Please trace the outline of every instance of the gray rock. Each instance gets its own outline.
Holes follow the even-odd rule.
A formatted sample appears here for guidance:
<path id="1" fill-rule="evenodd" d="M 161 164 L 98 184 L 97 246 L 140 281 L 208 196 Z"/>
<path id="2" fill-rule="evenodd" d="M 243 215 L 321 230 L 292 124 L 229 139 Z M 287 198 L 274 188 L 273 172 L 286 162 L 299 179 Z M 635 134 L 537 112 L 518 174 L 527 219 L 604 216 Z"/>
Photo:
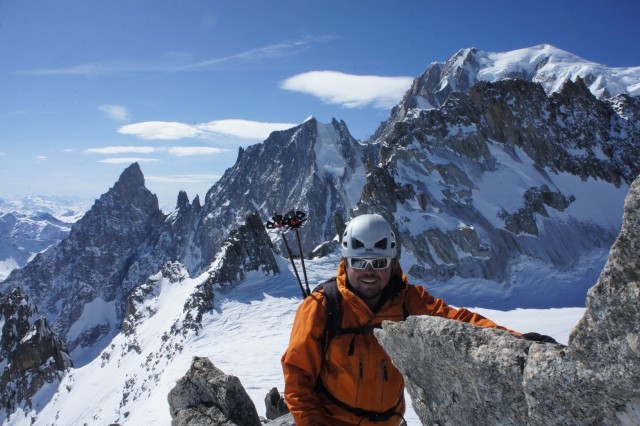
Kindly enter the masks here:
<path id="1" fill-rule="evenodd" d="M 485 329 L 467 324 L 435 317 L 411 317 L 405 322 L 384 324 L 382 329 L 375 332 L 378 339 L 403 374 L 416 411 L 423 424 L 455 425 L 460 424 L 601 425 L 640 425 L 640 178 L 632 184 L 626 200 L 622 230 L 612 249 L 607 263 L 597 283 L 589 292 L 585 315 L 572 332 L 568 346 L 534 343 L 499 330 Z"/>
<path id="2" fill-rule="evenodd" d="M 292 414 L 289 413 L 270 421 L 266 422 L 269 426 L 295 426 L 296 424 L 293 418 Z"/>
<path id="3" fill-rule="evenodd" d="M 194 357 L 191 367 L 185 376 L 177 381 L 176 386 L 169 392 L 168 399 L 172 421 L 172 426 L 198 425 L 202 426 L 209 425 L 236 425 L 245 426 L 261 424 L 260 420 L 254 405 L 237 377 L 226 374 L 214 366 L 208 358 Z"/>
<path id="4" fill-rule="evenodd" d="M 35 408 L 33 398 L 40 389 L 47 384 L 56 384 L 63 376 L 66 371 L 73 366 L 66 347 L 59 337 L 52 331 L 46 319 L 37 316 L 37 312 L 30 302 L 28 298 L 22 295 L 19 289 L 13 289 L 9 294 L 0 296 L 0 412 L 4 411 L 9 418 L 20 407 L 26 410 Z"/>
<path id="5" fill-rule="evenodd" d="M 279 394 L 277 388 L 273 387 L 270 391 L 265 398 L 266 412 L 266 418 L 272 420 L 278 418 L 290 412 L 284 400 L 284 397 Z"/>

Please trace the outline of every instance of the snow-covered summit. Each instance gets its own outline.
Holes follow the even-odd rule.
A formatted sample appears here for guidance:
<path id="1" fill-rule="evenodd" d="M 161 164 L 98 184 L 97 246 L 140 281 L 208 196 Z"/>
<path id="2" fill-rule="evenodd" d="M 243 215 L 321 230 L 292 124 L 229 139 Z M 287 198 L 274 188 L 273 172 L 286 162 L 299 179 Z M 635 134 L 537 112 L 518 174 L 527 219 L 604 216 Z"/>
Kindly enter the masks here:
<path id="1" fill-rule="evenodd" d="M 557 92 L 561 90 L 563 84 L 568 80 L 574 81 L 579 77 L 583 79 L 593 94 L 599 98 L 608 98 L 624 93 L 634 96 L 640 95 L 640 67 L 624 67 L 612 68 L 605 65 L 589 61 L 548 44 L 543 44 L 535 46 L 502 53 L 477 51 L 475 57 L 480 66 L 477 78 L 481 81 L 496 81 L 508 78 L 523 77 L 534 82 L 540 83 L 548 93 Z"/>
<path id="2" fill-rule="evenodd" d="M 401 104 L 407 111 L 413 108 L 427 109 L 440 107 L 452 92 L 462 92 L 467 93 L 472 86 L 479 82 L 495 82 L 508 79 L 519 79 L 541 84 L 547 94 L 559 92 L 567 81 L 575 81 L 579 78 L 583 80 L 591 92 L 600 100 L 623 94 L 634 96 L 640 95 L 640 67 L 620 67 L 614 68 L 586 60 L 578 56 L 548 44 L 541 44 L 536 46 L 505 52 L 489 52 L 471 48 L 461 49 L 444 63 L 436 62 L 429 65 L 423 73 L 415 79 L 412 87 L 406 95 Z"/>

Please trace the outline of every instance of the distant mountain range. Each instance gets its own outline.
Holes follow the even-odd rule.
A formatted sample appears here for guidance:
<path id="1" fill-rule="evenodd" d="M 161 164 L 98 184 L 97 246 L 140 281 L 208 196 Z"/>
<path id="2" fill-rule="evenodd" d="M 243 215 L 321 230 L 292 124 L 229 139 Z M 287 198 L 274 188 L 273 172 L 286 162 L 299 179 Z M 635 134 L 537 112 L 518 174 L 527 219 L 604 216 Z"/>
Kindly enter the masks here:
<path id="1" fill-rule="evenodd" d="M 11 270 L 23 266 L 37 254 L 58 243 L 68 236 L 72 225 L 84 215 L 92 203 L 87 200 L 57 197 L 57 198 L 38 196 L 40 197 L 26 197 L 19 200 L 8 200 L 0 199 L 0 252 L 0 281 L 4 280 Z"/>
<path id="2" fill-rule="evenodd" d="M 76 367 L 92 364 L 100 356 L 106 364 L 115 353 L 114 338 L 135 352 L 141 319 L 159 314 L 165 303 L 184 305 L 181 316 L 157 331 L 158 343 L 149 356 L 181 351 L 189 335 L 199 332 L 203 318 L 209 318 L 216 292 L 257 270 L 268 275 L 280 272 L 288 279 L 281 236 L 267 233 L 262 224 L 274 214 L 299 209 L 309 214 L 301 242 L 305 257 L 335 255 L 335 240 L 348 218 L 366 212 L 380 212 L 392 223 L 401 243 L 401 264 L 413 282 L 427 284 L 436 295 L 444 295 L 449 303 L 500 308 L 582 306 L 587 289 L 595 282 L 620 227 L 623 202 L 631 182 L 640 172 L 639 84 L 640 68 L 612 69 L 585 61 L 548 44 L 506 53 L 490 53 L 464 48 L 443 64 L 431 63 L 369 141 L 354 140 L 344 122 L 319 123 L 314 117 L 289 130 L 274 133 L 265 141 L 240 151 L 235 163 L 201 200 L 180 192 L 174 211 L 167 215 L 160 210 L 157 198 L 145 187 L 143 174 L 136 163 L 126 168 L 116 183 L 55 244 L 12 273 L 0 285 L 3 295 L 18 289 L 61 338 Z M 197 278 L 185 294 L 166 293 L 166 280 L 177 284 L 188 277 Z M 127 384 L 127 394 L 144 395 L 154 384 L 132 380 Z M 134 402 L 123 397 L 120 407 L 103 408 L 111 411 L 138 410 L 143 397 Z M 13 407 L 25 405 L 24 399 L 14 401 Z M 154 370 L 156 384 L 163 372 Z M 0 365 L 8 358 L 0 353 Z"/>

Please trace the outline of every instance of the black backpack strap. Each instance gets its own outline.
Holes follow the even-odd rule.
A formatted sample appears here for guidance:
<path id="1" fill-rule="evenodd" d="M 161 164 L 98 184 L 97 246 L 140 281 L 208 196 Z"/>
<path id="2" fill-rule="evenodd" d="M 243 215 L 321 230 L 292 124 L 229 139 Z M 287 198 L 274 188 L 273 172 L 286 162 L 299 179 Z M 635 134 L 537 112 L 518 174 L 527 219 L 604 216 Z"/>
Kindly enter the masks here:
<path id="1" fill-rule="evenodd" d="M 392 408 L 384 412 L 378 412 L 370 411 L 355 407 L 352 407 L 338 399 L 325 388 L 321 380 L 318 380 L 316 384 L 315 390 L 317 393 L 321 393 L 325 396 L 334 404 L 360 418 L 367 419 L 372 422 L 381 422 L 386 421 L 395 416 L 399 417 L 400 419 L 405 420 L 402 414 L 396 409 L 404 400 L 404 393 L 401 394 L 400 398 Z"/>
<path id="2" fill-rule="evenodd" d="M 315 291 L 323 290 L 325 299 L 326 315 L 326 319 L 324 331 L 321 342 L 322 346 L 322 354 L 324 359 L 330 341 L 340 330 L 342 319 L 342 311 L 341 307 L 342 299 L 342 295 L 338 289 L 336 279 L 334 278 L 322 283 L 316 287 Z"/>

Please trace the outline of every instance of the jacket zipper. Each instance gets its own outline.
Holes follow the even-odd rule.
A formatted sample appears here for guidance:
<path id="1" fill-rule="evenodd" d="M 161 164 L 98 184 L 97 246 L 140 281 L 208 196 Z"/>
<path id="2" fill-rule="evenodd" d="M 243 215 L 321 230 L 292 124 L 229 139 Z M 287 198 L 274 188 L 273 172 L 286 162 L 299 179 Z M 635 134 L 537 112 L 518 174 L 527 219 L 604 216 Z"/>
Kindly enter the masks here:
<path id="1" fill-rule="evenodd" d="M 382 403 L 384 402 L 384 398 L 385 384 L 387 382 L 388 378 L 388 373 L 387 369 L 386 360 L 382 359 L 380 367 L 381 381 L 381 398 L 380 402 Z"/>
<path id="2" fill-rule="evenodd" d="M 358 380 L 356 392 L 356 403 L 360 402 L 359 401 L 359 395 L 364 375 L 363 361 L 361 357 L 358 360 Z"/>

